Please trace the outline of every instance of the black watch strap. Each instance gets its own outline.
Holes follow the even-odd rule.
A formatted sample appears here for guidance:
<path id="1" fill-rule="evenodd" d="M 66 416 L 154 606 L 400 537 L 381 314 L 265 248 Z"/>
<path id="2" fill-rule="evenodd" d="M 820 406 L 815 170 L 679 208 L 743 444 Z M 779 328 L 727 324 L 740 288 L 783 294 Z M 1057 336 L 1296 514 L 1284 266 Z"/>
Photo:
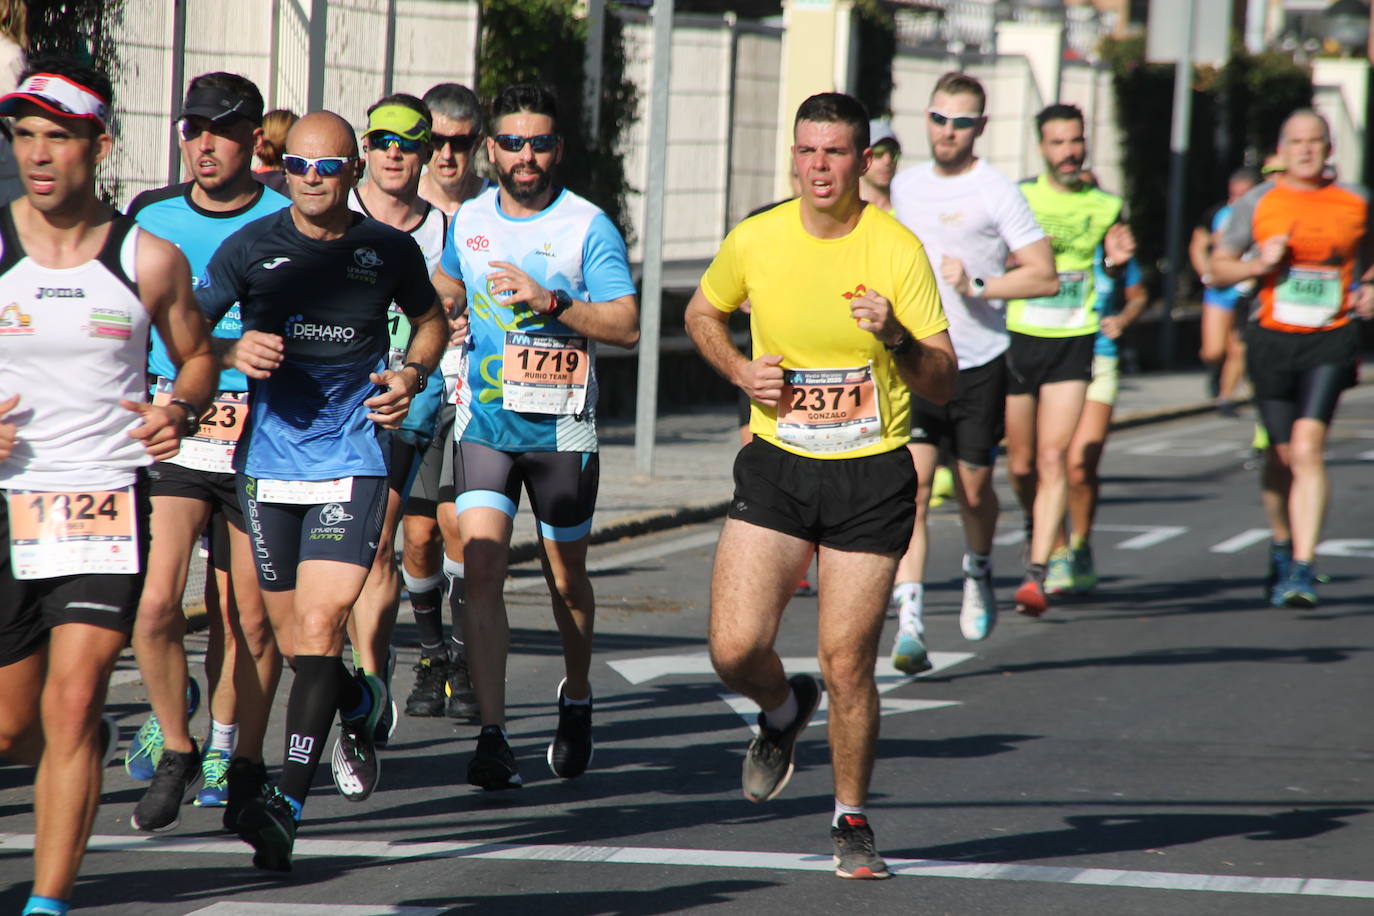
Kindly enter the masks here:
<path id="1" fill-rule="evenodd" d="M 895 355 L 902 355 L 910 351 L 914 345 L 915 341 L 909 332 L 904 329 L 901 336 L 897 342 L 893 344 L 884 344 L 885 348 L 891 353 Z"/>
<path id="2" fill-rule="evenodd" d="M 185 416 L 182 425 L 182 436 L 194 436 L 199 430 L 201 425 L 199 415 L 194 406 L 188 400 L 173 397 L 169 402 L 170 405 L 178 406 L 183 409 Z"/>
<path id="3" fill-rule="evenodd" d="M 555 304 L 552 310 L 548 313 L 549 317 L 556 318 L 569 308 L 572 304 L 573 300 L 568 292 L 561 290 L 555 290 L 553 293 Z"/>
<path id="4" fill-rule="evenodd" d="M 427 389 L 429 373 L 424 365 L 418 362 L 406 362 L 402 368 L 412 368 L 417 372 L 418 382 L 416 393 L 422 392 Z"/>

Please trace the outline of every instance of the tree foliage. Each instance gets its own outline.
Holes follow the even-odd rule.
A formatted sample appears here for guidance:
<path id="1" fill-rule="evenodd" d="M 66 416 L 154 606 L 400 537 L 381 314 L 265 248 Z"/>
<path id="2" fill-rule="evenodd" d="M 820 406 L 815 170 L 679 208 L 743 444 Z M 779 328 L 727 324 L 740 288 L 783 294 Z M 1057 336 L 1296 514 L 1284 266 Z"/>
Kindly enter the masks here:
<path id="1" fill-rule="evenodd" d="M 481 41 L 478 54 L 478 94 L 485 99 L 493 98 L 504 86 L 520 82 L 541 83 L 553 89 L 558 99 L 560 129 L 565 139 L 565 157 L 559 169 L 560 178 L 568 187 L 602 207 L 629 241 L 630 231 L 626 200 L 628 188 L 623 161 L 625 132 L 638 116 L 639 90 L 625 75 L 625 50 L 622 24 L 608 4 L 604 20 L 600 122 L 596 138 L 586 135 L 587 116 L 583 109 L 584 55 L 588 27 L 575 0 L 481 0 Z"/>

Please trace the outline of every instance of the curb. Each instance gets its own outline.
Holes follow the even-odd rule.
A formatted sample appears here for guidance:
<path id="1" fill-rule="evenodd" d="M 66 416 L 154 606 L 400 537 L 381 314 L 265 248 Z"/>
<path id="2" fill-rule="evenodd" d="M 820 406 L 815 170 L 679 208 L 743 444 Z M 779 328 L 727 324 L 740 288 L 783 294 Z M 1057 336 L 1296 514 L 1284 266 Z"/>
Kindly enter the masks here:
<path id="1" fill-rule="evenodd" d="M 594 527 L 590 535 L 590 544 L 602 544 L 628 537 L 634 537 L 716 519 L 725 516 L 730 503 L 729 499 L 647 512 L 614 521 L 602 527 Z M 1206 414 L 1216 410 L 1215 404 L 1209 400 L 1180 406 L 1132 412 L 1113 420 L 1109 428 L 1113 431 L 1133 428 Z M 511 566 L 538 558 L 540 549 L 538 540 L 527 540 L 511 544 L 509 559 Z M 1235 402 L 1239 405 L 1249 404 L 1248 400 Z"/>

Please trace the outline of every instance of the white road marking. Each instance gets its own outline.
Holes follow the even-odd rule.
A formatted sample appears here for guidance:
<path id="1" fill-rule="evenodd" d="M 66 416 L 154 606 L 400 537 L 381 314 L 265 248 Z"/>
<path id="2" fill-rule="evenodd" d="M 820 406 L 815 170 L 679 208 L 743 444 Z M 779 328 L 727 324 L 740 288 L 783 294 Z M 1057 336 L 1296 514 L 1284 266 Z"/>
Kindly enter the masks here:
<path id="1" fill-rule="evenodd" d="M 1374 558 L 1374 539 L 1334 539 L 1322 542 L 1316 547 L 1315 552 L 1318 556 L 1341 557 Z"/>
<path id="2" fill-rule="evenodd" d="M 436 916 L 449 911 L 448 907 L 421 907 L 381 905 L 365 906 L 324 904 L 239 902 L 222 902 L 190 912 L 187 916 Z"/>
<path id="3" fill-rule="evenodd" d="M 832 872 L 832 855 L 723 850 L 619 846 L 563 845 L 315 840 L 301 838 L 294 845 L 295 856 L 346 857 L 399 860 L 461 858 L 498 860 L 753 869 Z M 1183 891 L 1374 899 L 1374 881 L 1316 878 L 1197 874 L 1105 868 L 1031 865 L 888 858 L 888 866 L 897 876 L 934 877 Z M 90 851 L 135 851 L 141 853 L 200 853 L 246 860 L 249 850 L 239 841 L 165 837 L 98 835 L 90 837 Z M 0 834 L 0 851 L 32 851 L 33 834 Z M 418 908 L 382 910 L 368 909 L 368 913 L 435 913 L 444 911 Z M 330 913 L 352 914 L 353 908 L 330 905 Z M 197 913 L 256 912 L 246 911 L 203 910 Z M 275 912 L 310 912 L 289 910 L 284 907 Z"/>
<path id="4" fill-rule="evenodd" d="M 1187 533 L 1189 528 L 1181 526 L 1138 525 L 1114 525 L 1104 524 L 1094 526 L 1094 532 L 1111 532 L 1126 533 L 1139 532 L 1136 536 L 1123 541 L 1115 545 L 1116 549 L 1129 550 L 1145 550 L 1171 539 Z"/>
<path id="5" fill-rule="evenodd" d="M 589 562 L 588 567 L 589 572 L 609 571 L 649 560 L 654 560 L 675 553 L 715 544 L 719 539 L 719 531 L 713 530 L 697 533 L 637 549 L 615 554 L 609 557 Z M 543 576 L 532 576 L 507 582 L 505 591 L 510 592 L 545 586 Z"/>
<path id="6" fill-rule="evenodd" d="M 1369 450 L 1358 454 L 1358 459 L 1364 461 L 1374 461 L 1374 450 Z"/>
<path id="7" fill-rule="evenodd" d="M 1269 539 L 1270 531 L 1266 528 L 1252 528 L 1225 540 L 1209 548 L 1210 552 L 1225 554 L 1239 553 L 1253 545 Z"/>
<path id="8" fill-rule="evenodd" d="M 1152 457 L 1177 457 L 1182 458 L 1215 457 L 1237 451 L 1241 446 L 1235 441 L 1198 440 L 1158 439 L 1129 445 L 1125 450 L 1127 454 Z"/>
<path id="9" fill-rule="evenodd" d="M 1013 546 L 1024 542 L 1025 538 L 1025 533 L 1023 528 L 1016 528 L 995 536 L 992 543 L 997 546 Z"/>
<path id="10" fill-rule="evenodd" d="M 654 656 L 615 660 L 607 663 L 630 683 L 636 685 L 649 682 L 659 677 L 678 675 L 696 675 L 716 677 L 708 655 L 704 653 L 682 655 Z M 881 696 L 911 683 L 914 677 L 897 672 L 888 659 L 882 658 L 875 665 L 875 677 L 880 695 L 880 716 L 884 716 L 962 705 L 957 701 L 910 699 Z M 757 731 L 756 723 L 759 707 L 753 701 L 734 693 L 720 693 L 721 699 L 740 716 L 752 731 Z M 973 653 L 949 652 L 930 652 L 929 657 L 933 668 L 916 677 L 933 675 L 974 657 Z M 784 669 L 790 673 L 821 674 L 819 662 L 811 657 L 790 657 L 782 659 Z M 820 726 L 828 723 L 829 692 L 822 694 L 819 706 L 808 727 Z"/>

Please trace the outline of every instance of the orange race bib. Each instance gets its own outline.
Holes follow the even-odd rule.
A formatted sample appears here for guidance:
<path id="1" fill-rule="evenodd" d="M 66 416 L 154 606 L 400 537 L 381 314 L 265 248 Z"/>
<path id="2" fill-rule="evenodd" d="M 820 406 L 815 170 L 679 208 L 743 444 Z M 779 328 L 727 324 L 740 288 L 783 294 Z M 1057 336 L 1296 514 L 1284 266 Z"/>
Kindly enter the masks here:
<path id="1" fill-rule="evenodd" d="M 247 392 L 220 391 L 207 413 L 200 418 L 201 426 L 196 435 L 182 438 L 179 453 L 167 462 L 195 470 L 217 473 L 233 473 L 232 463 L 236 446 L 243 432 L 249 409 Z M 170 403 L 173 380 L 158 377 L 153 396 L 153 404 L 164 405 Z"/>
<path id="2" fill-rule="evenodd" d="M 512 411 L 553 415 L 579 415 L 585 410 L 589 373 L 589 357 L 587 339 L 580 336 L 556 336 L 507 331 L 505 341 L 502 375 L 504 408 Z"/>
<path id="3" fill-rule="evenodd" d="M 11 562 L 15 579 L 41 579 L 83 574 L 133 574 L 139 572 L 134 492 L 131 486 L 118 490 L 61 492 L 53 491 L 10 490 L 6 493 L 9 514 Z"/>
<path id="4" fill-rule="evenodd" d="M 881 441 L 883 431 L 875 383 L 871 365 L 850 369 L 785 369 L 783 387 L 777 415 L 777 435 L 779 440 L 805 452 L 824 454 L 852 451 Z"/>

